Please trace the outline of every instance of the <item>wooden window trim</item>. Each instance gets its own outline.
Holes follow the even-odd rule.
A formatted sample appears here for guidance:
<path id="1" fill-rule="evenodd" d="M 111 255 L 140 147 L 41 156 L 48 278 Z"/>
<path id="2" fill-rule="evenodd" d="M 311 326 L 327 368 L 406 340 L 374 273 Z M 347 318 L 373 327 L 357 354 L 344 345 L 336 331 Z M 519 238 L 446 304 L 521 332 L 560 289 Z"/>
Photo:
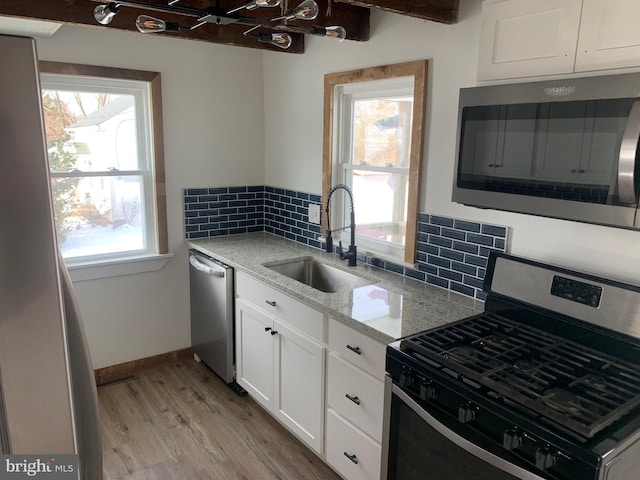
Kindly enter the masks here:
<path id="1" fill-rule="evenodd" d="M 412 135 L 410 158 L 408 204 L 404 262 L 411 264 L 415 263 L 418 216 L 419 207 L 423 157 L 423 149 L 425 132 L 428 64 L 428 60 L 421 60 L 397 64 L 366 68 L 336 73 L 326 74 L 324 78 L 323 168 L 322 181 L 322 190 L 323 206 L 332 184 L 334 141 L 334 97 L 335 87 L 340 85 L 410 76 L 414 77 L 414 93 Z M 323 232 L 327 230 L 326 216 L 323 216 L 322 225 Z"/>
<path id="2" fill-rule="evenodd" d="M 155 72 L 97 66 L 45 61 L 39 61 L 40 73 L 121 79 L 148 82 L 150 89 L 151 116 L 153 135 L 153 152 L 155 191 L 156 222 L 158 250 L 159 255 L 169 253 L 168 244 L 168 234 L 166 188 L 163 133 L 161 77 L 160 72 Z"/>

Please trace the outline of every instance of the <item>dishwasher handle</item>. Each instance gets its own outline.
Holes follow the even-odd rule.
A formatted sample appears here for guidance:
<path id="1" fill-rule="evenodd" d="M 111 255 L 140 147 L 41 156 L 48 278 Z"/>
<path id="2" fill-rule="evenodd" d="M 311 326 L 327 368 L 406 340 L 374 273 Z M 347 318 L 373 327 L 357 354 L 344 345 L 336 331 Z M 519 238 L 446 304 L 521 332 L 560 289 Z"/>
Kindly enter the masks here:
<path id="1" fill-rule="evenodd" d="M 199 261 L 196 255 L 190 253 L 189 258 L 190 264 L 197 270 L 212 276 L 221 277 L 225 277 L 225 268 L 219 267 L 220 269 L 209 266 L 204 264 Z"/>

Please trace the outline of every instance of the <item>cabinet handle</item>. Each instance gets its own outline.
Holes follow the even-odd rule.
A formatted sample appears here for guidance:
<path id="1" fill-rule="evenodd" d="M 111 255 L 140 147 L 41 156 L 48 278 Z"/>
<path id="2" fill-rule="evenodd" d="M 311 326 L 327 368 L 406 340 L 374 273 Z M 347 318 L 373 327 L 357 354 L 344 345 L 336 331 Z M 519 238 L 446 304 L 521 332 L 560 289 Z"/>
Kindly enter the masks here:
<path id="1" fill-rule="evenodd" d="M 268 332 L 272 330 L 272 328 L 270 327 L 265 327 L 265 332 Z"/>
<path id="2" fill-rule="evenodd" d="M 349 454 L 347 451 L 343 452 L 345 456 L 355 464 L 357 465 L 360 462 L 355 454 Z"/>
<path id="3" fill-rule="evenodd" d="M 569 172 L 574 173 L 578 173 L 578 170 L 576 169 L 571 169 L 571 171 Z"/>
<path id="4" fill-rule="evenodd" d="M 355 347 L 348 344 L 345 346 L 350 350 L 357 354 L 357 355 L 361 355 L 362 353 L 360 347 Z"/>
<path id="5" fill-rule="evenodd" d="M 496 165 L 492 163 L 493 164 L 488 164 L 488 167 L 495 167 Z"/>
<path id="6" fill-rule="evenodd" d="M 581 170 L 580 168 L 579 173 L 586 173 L 586 170 L 582 169 Z"/>
<path id="7" fill-rule="evenodd" d="M 357 405 L 359 405 L 361 404 L 361 400 L 357 397 L 359 396 L 353 396 L 349 394 L 344 394 L 346 395 L 344 396 Z"/>
<path id="8" fill-rule="evenodd" d="M 272 301 L 266 300 L 265 302 L 271 306 L 274 307 L 277 305 L 276 301 Z"/>
<path id="9" fill-rule="evenodd" d="M 270 332 L 272 336 L 274 336 L 278 334 L 278 332 L 274 330 L 273 330 Z"/>

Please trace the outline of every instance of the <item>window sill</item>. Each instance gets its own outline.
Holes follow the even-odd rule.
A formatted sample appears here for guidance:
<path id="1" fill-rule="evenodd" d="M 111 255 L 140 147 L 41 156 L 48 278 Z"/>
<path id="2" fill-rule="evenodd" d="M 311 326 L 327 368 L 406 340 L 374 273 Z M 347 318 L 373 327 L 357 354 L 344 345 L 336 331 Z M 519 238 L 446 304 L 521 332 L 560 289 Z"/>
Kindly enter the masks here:
<path id="1" fill-rule="evenodd" d="M 149 255 L 82 264 L 72 264 L 67 266 L 72 282 L 91 280 L 133 274 L 149 272 L 161 270 L 173 256 L 173 254 L 153 254 Z"/>

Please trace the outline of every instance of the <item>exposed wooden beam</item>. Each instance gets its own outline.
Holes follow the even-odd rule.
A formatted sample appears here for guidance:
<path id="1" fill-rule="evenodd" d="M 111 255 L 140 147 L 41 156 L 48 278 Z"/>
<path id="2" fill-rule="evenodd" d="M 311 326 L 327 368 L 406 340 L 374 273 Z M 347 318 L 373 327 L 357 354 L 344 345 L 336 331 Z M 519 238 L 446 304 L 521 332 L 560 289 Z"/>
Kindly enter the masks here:
<path id="1" fill-rule="evenodd" d="M 395 13 L 424 19 L 447 24 L 453 24 L 457 22 L 459 6 L 459 0 L 336 0 L 337 2 L 364 7 L 375 8 Z"/>
<path id="2" fill-rule="evenodd" d="M 93 10 L 99 4 L 94 0 L 63 0 L 54 2 L 47 0 L 0 0 L 0 15 L 11 17 L 51 21 L 60 23 L 91 26 L 97 28 L 112 28 L 139 33 L 135 26 L 135 20 L 138 15 L 146 13 L 166 20 L 179 23 L 183 27 L 179 32 L 159 34 L 173 36 L 186 39 L 288 53 L 304 53 L 304 34 L 292 33 L 293 43 L 287 51 L 268 44 L 258 42 L 256 38 L 242 35 L 250 27 L 236 24 L 224 25 L 206 24 L 193 30 L 189 30 L 194 22 L 192 18 L 174 14 L 156 13 L 123 6 L 108 26 L 98 25 L 93 16 Z M 309 23 L 322 26 L 341 25 L 347 30 L 347 39 L 364 41 L 369 39 L 369 9 L 350 5 L 331 4 L 331 15 L 327 16 L 327 0 L 317 0 L 320 7 L 320 14 L 314 22 L 292 22 L 292 25 L 304 26 Z M 215 4 L 215 0 L 185 0 L 182 4 L 190 7 L 204 9 Z M 247 15 L 268 19 L 279 13 L 279 9 L 258 9 Z M 230 9 L 243 4 L 244 0 L 220 0 L 221 7 Z M 167 4 L 167 0 L 145 0 L 150 4 Z M 264 28 L 265 33 L 271 31 Z"/>

